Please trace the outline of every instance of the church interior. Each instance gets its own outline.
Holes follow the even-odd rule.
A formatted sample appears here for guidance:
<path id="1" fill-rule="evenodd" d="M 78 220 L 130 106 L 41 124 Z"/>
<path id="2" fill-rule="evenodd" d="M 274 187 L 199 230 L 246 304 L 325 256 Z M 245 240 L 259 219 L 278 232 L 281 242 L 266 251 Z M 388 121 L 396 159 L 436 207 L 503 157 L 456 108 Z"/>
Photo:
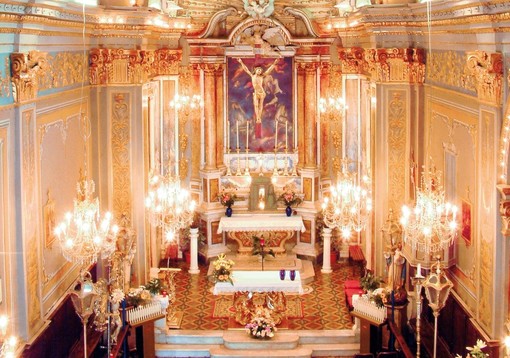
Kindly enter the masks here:
<path id="1" fill-rule="evenodd" d="M 0 357 L 443 357 L 510 357 L 510 250 L 505 238 L 510 235 L 510 187 L 509 181 L 510 105 L 510 0 L 0 0 L 0 197 Z"/>

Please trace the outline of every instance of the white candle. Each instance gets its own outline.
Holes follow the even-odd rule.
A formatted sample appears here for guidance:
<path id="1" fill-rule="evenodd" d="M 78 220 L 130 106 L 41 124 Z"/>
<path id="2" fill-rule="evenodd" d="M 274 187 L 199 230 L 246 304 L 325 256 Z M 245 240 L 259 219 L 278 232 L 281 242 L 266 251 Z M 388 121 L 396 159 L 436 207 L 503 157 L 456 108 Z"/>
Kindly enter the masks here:
<path id="1" fill-rule="evenodd" d="M 422 277 L 421 270 L 421 265 L 419 262 L 417 265 L 417 271 L 416 276 L 418 277 Z"/>
<path id="2" fill-rule="evenodd" d="M 286 120 L 285 125 L 285 148 L 287 151 L 288 147 L 288 123 Z"/>
<path id="3" fill-rule="evenodd" d="M 231 121 L 227 120 L 227 147 L 229 151 L 230 149 L 230 122 Z"/>
<path id="4" fill-rule="evenodd" d="M 249 121 L 247 121 L 246 134 L 246 151 L 248 151 L 249 147 Z"/>
<path id="5" fill-rule="evenodd" d="M 236 131 L 237 147 L 235 148 L 239 149 L 240 148 L 239 145 L 239 122 L 237 119 L 236 124 Z"/>
<path id="6" fill-rule="evenodd" d="M 277 123 L 278 123 L 276 119 L 275 122 L 275 145 L 274 147 L 276 152 L 277 146 L 278 130 Z"/>

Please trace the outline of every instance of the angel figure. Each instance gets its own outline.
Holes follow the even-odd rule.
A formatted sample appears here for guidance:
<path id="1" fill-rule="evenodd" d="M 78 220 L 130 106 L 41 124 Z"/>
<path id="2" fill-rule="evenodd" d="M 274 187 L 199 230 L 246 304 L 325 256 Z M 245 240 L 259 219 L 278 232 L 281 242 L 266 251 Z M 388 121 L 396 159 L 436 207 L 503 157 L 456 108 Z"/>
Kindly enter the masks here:
<path id="1" fill-rule="evenodd" d="M 242 68 L 251 78 L 253 89 L 253 101 L 256 123 L 261 123 L 262 119 L 262 113 L 264 105 L 264 100 L 266 96 L 266 92 L 264 88 L 264 81 L 265 77 L 271 73 L 274 69 L 279 59 L 277 58 L 264 72 L 262 67 L 255 67 L 253 72 L 250 71 L 240 58 L 237 59 L 240 64 Z"/>
<path id="2" fill-rule="evenodd" d="M 244 8 L 247 13 L 252 17 L 256 19 L 259 19 L 263 18 L 268 17 L 273 13 L 274 9 L 274 3 L 273 5 L 274 0 L 244 0 Z"/>

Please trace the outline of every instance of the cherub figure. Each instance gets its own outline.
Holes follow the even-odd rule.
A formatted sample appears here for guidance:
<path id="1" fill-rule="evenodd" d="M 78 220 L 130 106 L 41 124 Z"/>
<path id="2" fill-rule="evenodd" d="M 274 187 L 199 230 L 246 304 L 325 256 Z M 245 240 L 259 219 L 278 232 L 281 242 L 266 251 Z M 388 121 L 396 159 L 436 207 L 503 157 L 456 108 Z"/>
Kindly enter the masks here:
<path id="1" fill-rule="evenodd" d="M 274 0 L 244 0 L 244 8 L 247 13 L 254 18 L 258 19 L 270 16 L 274 10 L 274 3 L 273 5 Z"/>

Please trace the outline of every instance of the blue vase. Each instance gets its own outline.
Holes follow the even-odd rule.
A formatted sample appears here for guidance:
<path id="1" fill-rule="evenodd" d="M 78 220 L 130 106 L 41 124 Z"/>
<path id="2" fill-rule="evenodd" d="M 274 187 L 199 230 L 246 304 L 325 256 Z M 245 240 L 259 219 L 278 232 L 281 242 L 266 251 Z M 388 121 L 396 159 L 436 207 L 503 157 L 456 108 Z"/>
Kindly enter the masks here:
<path id="1" fill-rule="evenodd" d="M 292 211 L 293 211 L 291 207 L 289 206 L 287 206 L 285 210 L 287 216 L 290 217 L 292 215 Z"/>
<path id="2" fill-rule="evenodd" d="M 226 210 L 225 214 L 227 217 L 231 217 L 232 216 L 232 212 L 233 212 L 231 207 L 229 205 Z"/>

